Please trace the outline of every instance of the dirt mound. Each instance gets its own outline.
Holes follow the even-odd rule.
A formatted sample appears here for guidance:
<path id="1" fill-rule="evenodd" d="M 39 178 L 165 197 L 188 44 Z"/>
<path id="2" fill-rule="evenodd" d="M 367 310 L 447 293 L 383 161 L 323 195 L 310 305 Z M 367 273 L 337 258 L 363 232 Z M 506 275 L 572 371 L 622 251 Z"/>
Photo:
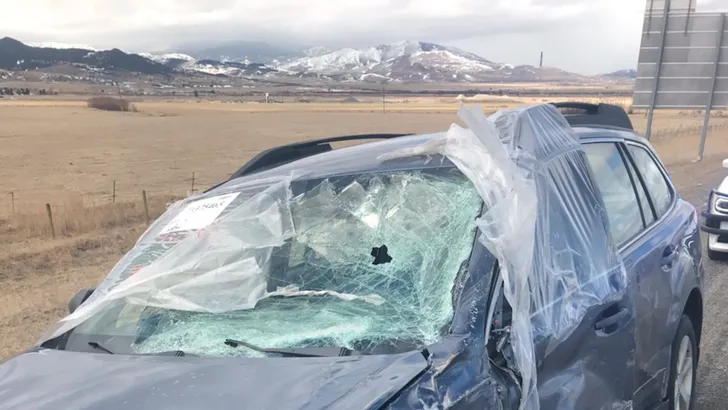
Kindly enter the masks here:
<path id="1" fill-rule="evenodd" d="M 340 101 L 343 103 L 359 103 L 360 101 L 356 98 L 352 96 L 350 96 Z"/>

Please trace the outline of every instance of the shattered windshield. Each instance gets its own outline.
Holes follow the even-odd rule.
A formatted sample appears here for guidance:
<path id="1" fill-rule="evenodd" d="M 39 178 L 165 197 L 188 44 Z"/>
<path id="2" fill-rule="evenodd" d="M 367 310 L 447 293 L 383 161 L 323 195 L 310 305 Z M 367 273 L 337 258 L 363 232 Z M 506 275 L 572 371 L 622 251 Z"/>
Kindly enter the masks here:
<path id="1" fill-rule="evenodd" d="M 291 182 L 284 196 L 281 190 L 268 188 L 251 194 L 235 192 L 191 202 L 165 221 L 166 225 L 153 233 L 154 241 L 140 241 L 139 250 L 114 268 L 119 276 L 105 298 L 112 300 L 73 330 L 67 349 L 74 350 L 74 338 L 96 336 L 121 343 L 126 353 L 142 354 L 178 350 L 205 356 L 257 355 L 255 351 L 225 345 L 226 338 L 240 340 L 266 348 L 340 347 L 371 353 L 389 353 L 421 347 L 442 339 L 453 318 L 453 289 L 457 276 L 466 271 L 475 239 L 476 221 L 483 202 L 474 186 L 456 167 L 351 175 Z"/>

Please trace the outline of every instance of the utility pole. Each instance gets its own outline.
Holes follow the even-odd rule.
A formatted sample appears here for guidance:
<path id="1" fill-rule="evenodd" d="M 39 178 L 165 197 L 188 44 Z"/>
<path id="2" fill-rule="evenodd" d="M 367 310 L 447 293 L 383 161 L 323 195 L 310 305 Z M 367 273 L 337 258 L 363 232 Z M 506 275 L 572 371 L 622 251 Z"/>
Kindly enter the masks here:
<path id="1" fill-rule="evenodd" d="M 544 53 L 545 52 L 541 51 L 540 56 L 540 61 L 539 68 L 542 68 L 543 66 L 543 61 Z"/>

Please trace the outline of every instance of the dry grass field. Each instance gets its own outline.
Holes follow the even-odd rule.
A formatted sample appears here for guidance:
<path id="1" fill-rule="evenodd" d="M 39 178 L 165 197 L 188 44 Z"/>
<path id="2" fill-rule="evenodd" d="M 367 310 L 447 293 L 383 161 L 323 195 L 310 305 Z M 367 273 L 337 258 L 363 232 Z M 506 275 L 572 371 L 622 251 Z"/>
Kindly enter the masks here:
<path id="1" fill-rule="evenodd" d="M 204 101 L 134 101 L 138 112 L 107 112 L 88 108 L 85 101 L 0 100 L 0 272 L 0 362 L 34 342 L 49 322 L 64 316 L 67 302 L 79 288 L 97 283 L 132 245 L 145 228 L 141 191 L 147 190 L 152 217 L 160 214 L 169 200 L 185 196 L 191 188 L 191 176 L 194 171 L 197 188 L 204 188 L 226 177 L 256 153 L 271 146 L 312 138 L 347 134 L 381 132 L 420 132 L 444 130 L 457 119 L 455 114 L 459 106 L 454 99 L 433 99 L 388 103 L 384 114 L 380 103 L 326 104 L 238 104 Z M 685 175 L 728 155 L 728 129 L 717 130 L 709 135 L 704 163 L 692 164 L 697 155 L 699 135 L 697 129 L 704 117 L 696 112 L 660 112 L 655 117 L 653 143 L 667 164 L 683 170 Z M 533 99 L 484 99 L 477 102 L 489 111 L 542 101 Z M 57 239 L 51 239 L 45 203 L 51 204 Z M 634 114 L 632 119 L 638 129 L 644 130 L 645 114 Z M 715 116 L 713 124 L 728 124 L 728 117 Z M 112 184 L 116 183 L 116 203 L 112 204 Z"/>

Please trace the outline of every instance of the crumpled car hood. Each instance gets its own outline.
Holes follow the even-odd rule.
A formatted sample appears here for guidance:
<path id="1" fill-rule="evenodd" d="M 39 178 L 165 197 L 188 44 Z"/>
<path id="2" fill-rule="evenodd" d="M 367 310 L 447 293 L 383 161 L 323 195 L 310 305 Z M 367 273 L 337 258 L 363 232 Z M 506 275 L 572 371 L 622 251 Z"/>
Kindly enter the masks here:
<path id="1" fill-rule="evenodd" d="M 140 356 L 129 356 L 47 350 L 22 354 L 0 365 L 0 409 L 102 409 L 106 410 L 143 408 L 158 409 L 244 408 L 249 409 L 318 409 L 330 407 L 352 409 L 377 409 L 427 368 L 427 361 L 419 352 L 382 356 L 302 358 L 260 358 L 252 359 Z"/>

